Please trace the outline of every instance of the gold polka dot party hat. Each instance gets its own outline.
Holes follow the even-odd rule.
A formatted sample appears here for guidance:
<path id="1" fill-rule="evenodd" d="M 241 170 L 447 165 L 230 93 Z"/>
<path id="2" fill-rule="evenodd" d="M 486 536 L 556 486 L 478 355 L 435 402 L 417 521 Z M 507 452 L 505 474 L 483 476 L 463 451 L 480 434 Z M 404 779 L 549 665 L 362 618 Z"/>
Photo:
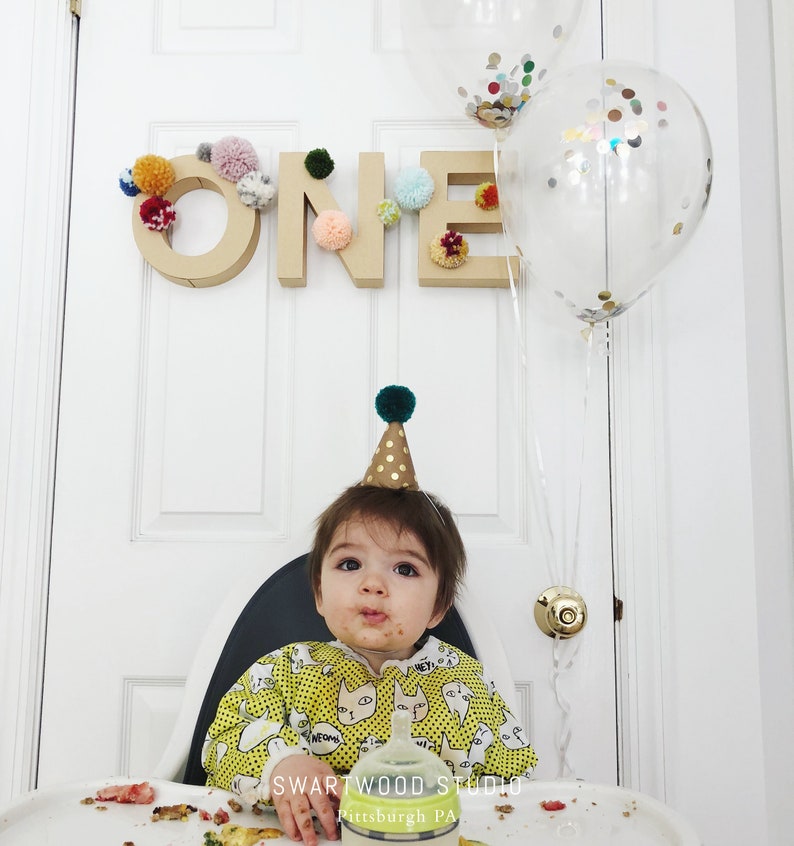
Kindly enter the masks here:
<path id="1" fill-rule="evenodd" d="M 375 401 L 375 409 L 387 426 L 361 484 L 394 489 L 420 490 L 418 484 L 403 425 L 412 416 L 415 406 L 415 396 L 406 386 L 390 385 L 380 390 Z"/>

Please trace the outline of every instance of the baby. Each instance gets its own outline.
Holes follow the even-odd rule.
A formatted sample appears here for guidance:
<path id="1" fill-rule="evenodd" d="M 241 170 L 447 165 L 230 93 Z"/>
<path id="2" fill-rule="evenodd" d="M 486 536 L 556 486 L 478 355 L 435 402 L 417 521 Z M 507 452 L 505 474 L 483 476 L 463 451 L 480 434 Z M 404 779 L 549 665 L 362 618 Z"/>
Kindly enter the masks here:
<path id="1" fill-rule="evenodd" d="M 402 428 L 403 420 L 392 419 L 363 482 L 344 491 L 319 517 L 308 571 L 317 608 L 336 640 L 290 644 L 260 659 L 221 700 L 204 752 L 208 784 L 234 790 L 252 800 L 272 801 L 287 835 L 310 846 L 317 842 L 312 813 L 329 839 L 337 839 L 336 813 L 345 775 L 366 752 L 389 740 L 392 711 L 405 710 L 411 715 L 413 740 L 442 757 L 455 779 L 472 784 L 484 774 L 505 778 L 528 775 L 538 760 L 526 737 L 478 660 L 428 634 L 452 605 L 467 565 L 464 546 L 450 511 L 439 499 L 417 487 Z M 387 459 L 399 452 L 398 465 Z"/>

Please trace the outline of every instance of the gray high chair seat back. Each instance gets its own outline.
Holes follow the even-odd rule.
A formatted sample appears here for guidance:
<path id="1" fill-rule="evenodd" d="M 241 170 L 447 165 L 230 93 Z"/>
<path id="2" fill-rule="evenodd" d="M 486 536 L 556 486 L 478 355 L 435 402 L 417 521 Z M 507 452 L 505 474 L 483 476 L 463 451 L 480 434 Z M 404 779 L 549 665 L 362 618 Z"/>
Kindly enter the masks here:
<path id="1" fill-rule="evenodd" d="M 190 743 L 182 783 L 201 785 L 206 784 L 206 775 L 201 761 L 202 747 L 221 698 L 254 662 L 264 655 L 290 642 L 314 640 L 326 641 L 334 639 L 316 609 L 308 575 L 308 554 L 304 554 L 284 565 L 263 582 L 251 597 L 237 618 L 221 651 L 201 703 Z M 475 648 L 457 609 L 453 606 L 439 625 L 431 631 L 434 635 L 476 657 Z M 171 772 L 162 772 L 163 777 L 172 777 Z"/>

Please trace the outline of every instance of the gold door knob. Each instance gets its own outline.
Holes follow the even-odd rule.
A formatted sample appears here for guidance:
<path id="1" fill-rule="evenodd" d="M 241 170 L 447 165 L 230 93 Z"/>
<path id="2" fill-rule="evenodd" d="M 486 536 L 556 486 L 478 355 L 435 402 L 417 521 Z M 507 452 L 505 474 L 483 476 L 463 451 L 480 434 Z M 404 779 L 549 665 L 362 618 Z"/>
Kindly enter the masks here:
<path id="1" fill-rule="evenodd" d="M 543 633 L 551 637 L 569 638 L 579 632 L 587 622 L 587 609 L 583 598 L 574 590 L 565 586 L 555 586 L 547 589 L 537 599 L 534 609 L 534 614 L 537 625 Z"/>

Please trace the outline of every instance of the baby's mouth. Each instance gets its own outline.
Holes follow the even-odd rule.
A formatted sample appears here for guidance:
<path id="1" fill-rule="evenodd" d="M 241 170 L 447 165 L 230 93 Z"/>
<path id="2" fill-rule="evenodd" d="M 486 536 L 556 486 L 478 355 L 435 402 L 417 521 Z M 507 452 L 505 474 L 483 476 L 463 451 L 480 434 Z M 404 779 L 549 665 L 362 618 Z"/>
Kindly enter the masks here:
<path id="1" fill-rule="evenodd" d="M 387 619 L 387 615 L 381 611 L 366 607 L 361 609 L 361 613 L 367 623 L 374 625 L 380 624 Z"/>

